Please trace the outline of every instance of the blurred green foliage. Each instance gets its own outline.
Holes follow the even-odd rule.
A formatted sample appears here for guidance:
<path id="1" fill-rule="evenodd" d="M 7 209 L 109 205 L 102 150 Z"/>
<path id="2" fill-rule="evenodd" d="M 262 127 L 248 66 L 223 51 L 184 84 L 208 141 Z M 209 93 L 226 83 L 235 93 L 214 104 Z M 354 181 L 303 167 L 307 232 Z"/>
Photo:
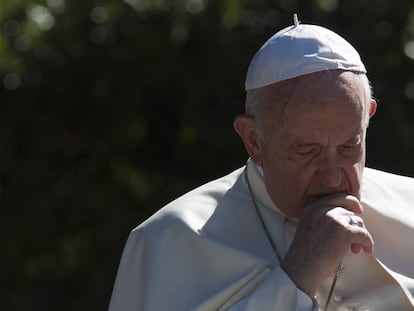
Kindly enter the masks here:
<path id="1" fill-rule="evenodd" d="M 244 110 L 243 82 L 248 63 L 256 50 L 270 35 L 292 22 L 292 14 L 297 12 L 303 22 L 324 25 L 340 33 L 358 48 L 367 66 L 380 109 L 369 127 L 367 165 L 414 176 L 414 2 L 385 0 L 315 0 L 311 1 L 279 0 L 104 0 L 100 1 L 84 0 L 1 0 L 0 7 L 0 227 L 1 310 L 103 310 L 107 307 L 121 251 L 129 231 L 167 202 L 191 188 L 242 165 L 246 159 L 243 146 L 232 129 L 232 118 Z"/>

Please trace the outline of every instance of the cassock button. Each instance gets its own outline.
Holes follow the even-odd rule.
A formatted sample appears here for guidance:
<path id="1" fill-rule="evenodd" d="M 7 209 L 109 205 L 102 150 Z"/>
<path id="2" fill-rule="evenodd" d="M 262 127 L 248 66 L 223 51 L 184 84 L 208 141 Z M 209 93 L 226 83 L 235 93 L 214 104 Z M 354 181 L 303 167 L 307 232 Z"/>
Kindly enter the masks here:
<path id="1" fill-rule="evenodd" d="M 343 298 L 341 296 L 335 295 L 333 297 L 334 302 L 338 303 L 342 301 Z"/>

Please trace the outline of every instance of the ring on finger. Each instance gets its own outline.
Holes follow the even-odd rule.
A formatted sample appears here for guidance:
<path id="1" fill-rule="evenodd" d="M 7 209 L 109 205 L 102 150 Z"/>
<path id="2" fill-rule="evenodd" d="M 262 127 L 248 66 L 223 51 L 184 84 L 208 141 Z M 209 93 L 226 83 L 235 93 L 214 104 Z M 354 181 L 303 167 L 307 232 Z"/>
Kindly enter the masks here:
<path id="1" fill-rule="evenodd" d="M 348 216 L 349 218 L 349 225 L 356 225 L 358 224 L 358 220 L 354 215 L 350 215 Z"/>

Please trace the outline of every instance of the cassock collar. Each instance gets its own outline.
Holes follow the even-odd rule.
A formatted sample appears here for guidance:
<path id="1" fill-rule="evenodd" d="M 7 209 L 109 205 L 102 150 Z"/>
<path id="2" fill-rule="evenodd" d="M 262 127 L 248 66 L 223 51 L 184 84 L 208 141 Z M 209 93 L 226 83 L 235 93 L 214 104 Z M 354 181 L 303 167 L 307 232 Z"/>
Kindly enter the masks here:
<path id="1" fill-rule="evenodd" d="M 250 158 L 247 162 L 246 167 L 247 176 L 252 188 L 253 194 L 254 197 L 252 199 L 256 200 L 260 205 L 270 209 L 275 212 L 276 212 L 288 220 L 297 224 L 298 220 L 287 216 L 280 210 L 279 210 L 270 197 L 266 189 L 263 176 L 259 169 L 253 161 Z"/>

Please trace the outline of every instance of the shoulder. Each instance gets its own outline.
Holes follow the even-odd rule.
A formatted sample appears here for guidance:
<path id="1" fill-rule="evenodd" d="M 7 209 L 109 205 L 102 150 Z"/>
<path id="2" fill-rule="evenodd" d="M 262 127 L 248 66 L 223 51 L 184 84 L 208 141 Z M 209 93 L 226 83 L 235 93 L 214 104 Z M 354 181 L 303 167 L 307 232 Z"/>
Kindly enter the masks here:
<path id="1" fill-rule="evenodd" d="M 363 178 L 363 182 L 362 187 L 363 195 L 367 197 L 372 197 L 373 194 L 380 195 L 390 195 L 399 194 L 410 195 L 414 199 L 414 194 L 413 190 L 414 184 L 414 178 L 408 177 L 370 168 L 365 168 Z"/>
<path id="2" fill-rule="evenodd" d="M 405 215 L 412 218 L 412 214 L 414 211 L 414 178 L 390 173 L 379 170 L 369 168 L 365 168 L 363 177 L 362 190 L 362 202 L 375 209 L 380 210 L 384 214 L 393 217 L 398 214 L 400 217 Z"/>
<path id="3" fill-rule="evenodd" d="M 193 231 L 196 231 L 203 226 L 221 202 L 229 197 L 229 193 L 240 191 L 240 182 L 239 178 L 244 168 L 240 168 L 227 175 L 209 182 L 188 192 L 169 203 L 163 207 L 137 227 L 133 232 L 138 231 L 144 231 L 148 234 L 158 234 L 162 231 L 169 230 L 173 228 L 185 227 Z M 234 195 L 230 195 L 232 198 Z"/>
<path id="4" fill-rule="evenodd" d="M 414 250 L 412 246 L 412 242 L 409 237 L 413 236 L 414 232 L 414 179 L 409 177 L 389 173 L 378 170 L 370 169 L 365 169 L 363 181 L 361 201 L 365 208 L 363 216 L 366 225 L 375 241 L 375 255 L 384 264 L 392 270 L 410 277 L 414 276 L 414 272 L 412 263 L 414 258 Z"/>
<path id="5" fill-rule="evenodd" d="M 409 185 L 413 185 L 414 183 L 414 178 L 406 176 L 396 174 L 376 169 L 366 167 L 364 170 L 364 181 L 367 180 L 369 181 L 376 180 L 381 183 L 381 182 L 385 182 L 389 184 L 400 185 L 400 186 Z"/>

